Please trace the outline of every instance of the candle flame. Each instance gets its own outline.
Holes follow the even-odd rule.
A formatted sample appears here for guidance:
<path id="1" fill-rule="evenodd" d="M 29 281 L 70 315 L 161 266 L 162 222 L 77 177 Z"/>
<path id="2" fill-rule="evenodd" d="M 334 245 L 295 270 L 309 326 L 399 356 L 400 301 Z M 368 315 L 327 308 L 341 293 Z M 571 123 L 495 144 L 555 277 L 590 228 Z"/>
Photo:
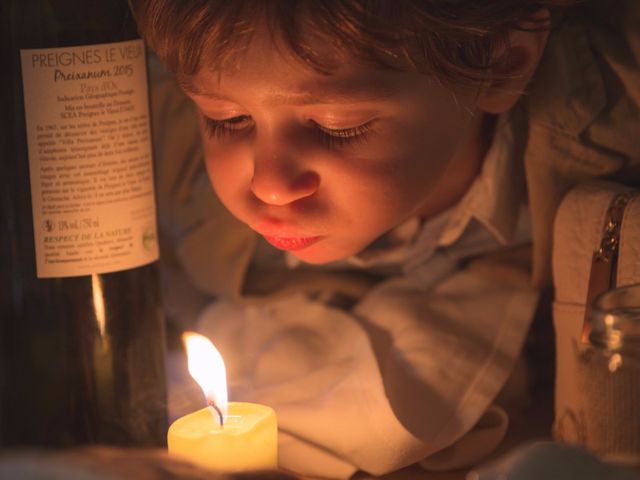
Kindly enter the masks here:
<path id="1" fill-rule="evenodd" d="M 212 402 L 222 411 L 223 415 L 227 414 L 228 395 L 227 390 L 226 370 L 222 356 L 210 340 L 204 336 L 193 332 L 185 332 L 182 336 L 187 352 L 189 372 L 203 390 L 208 403 Z"/>

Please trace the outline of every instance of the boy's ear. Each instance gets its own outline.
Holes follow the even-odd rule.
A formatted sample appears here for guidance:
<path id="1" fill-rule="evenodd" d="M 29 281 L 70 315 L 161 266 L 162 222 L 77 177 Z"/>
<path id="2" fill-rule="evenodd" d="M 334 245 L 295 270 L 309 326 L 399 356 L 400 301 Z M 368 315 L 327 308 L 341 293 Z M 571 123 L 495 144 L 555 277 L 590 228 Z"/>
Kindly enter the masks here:
<path id="1" fill-rule="evenodd" d="M 549 12 L 546 8 L 535 13 L 533 18 L 542 22 L 539 24 L 533 25 L 529 23 L 523 25 L 523 29 L 509 31 L 509 47 L 493 53 L 495 63 L 491 69 L 490 76 L 487 82 L 483 87 L 478 98 L 478 107 L 484 112 L 498 114 L 505 112 L 512 108 L 523 93 L 536 70 L 546 44 L 549 32 L 548 28 Z"/>

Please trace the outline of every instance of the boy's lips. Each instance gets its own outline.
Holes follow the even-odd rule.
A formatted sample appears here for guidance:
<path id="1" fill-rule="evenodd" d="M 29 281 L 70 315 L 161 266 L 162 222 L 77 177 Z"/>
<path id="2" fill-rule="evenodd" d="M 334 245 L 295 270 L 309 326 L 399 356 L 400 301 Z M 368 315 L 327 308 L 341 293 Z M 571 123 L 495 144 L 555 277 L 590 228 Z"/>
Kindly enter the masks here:
<path id="1" fill-rule="evenodd" d="M 289 251 L 302 250 L 326 237 L 323 235 L 311 234 L 293 223 L 276 218 L 270 217 L 266 217 L 251 226 L 255 231 L 264 237 L 267 242 L 279 249 Z"/>
<path id="2" fill-rule="evenodd" d="M 286 237 L 263 235 L 264 238 L 272 245 L 282 250 L 292 251 L 300 250 L 306 248 L 322 239 L 322 236 L 300 237 Z"/>

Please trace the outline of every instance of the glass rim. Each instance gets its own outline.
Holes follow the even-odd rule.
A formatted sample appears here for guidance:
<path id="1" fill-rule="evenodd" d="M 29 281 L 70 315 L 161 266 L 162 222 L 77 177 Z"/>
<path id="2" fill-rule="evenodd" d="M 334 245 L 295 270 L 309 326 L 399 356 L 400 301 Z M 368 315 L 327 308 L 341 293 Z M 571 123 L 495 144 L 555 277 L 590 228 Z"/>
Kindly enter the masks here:
<path id="1" fill-rule="evenodd" d="M 589 318 L 591 329 L 589 340 L 594 346 L 615 351 L 622 350 L 625 346 L 636 348 L 640 340 L 640 283 L 623 286 L 606 291 L 596 297 L 590 307 Z"/>

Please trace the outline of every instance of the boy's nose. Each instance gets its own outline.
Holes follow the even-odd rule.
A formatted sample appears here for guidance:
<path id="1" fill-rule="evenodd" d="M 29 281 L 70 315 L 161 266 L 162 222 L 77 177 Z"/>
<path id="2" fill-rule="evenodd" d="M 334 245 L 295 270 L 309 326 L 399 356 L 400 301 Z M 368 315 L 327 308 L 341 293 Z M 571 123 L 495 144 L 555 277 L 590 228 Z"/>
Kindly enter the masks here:
<path id="1" fill-rule="evenodd" d="M 267 204 L 281 206 L 289 204 L 312 195 L 318 190 L 320 183 L 320 177 L 316 172 L 303 168 L 295 162 L 287 161 L 272 154 L 269 159 L 258 160 L 254 162 L 254 170 L 251 182 L 251 190 L 258 199 Z"/>

